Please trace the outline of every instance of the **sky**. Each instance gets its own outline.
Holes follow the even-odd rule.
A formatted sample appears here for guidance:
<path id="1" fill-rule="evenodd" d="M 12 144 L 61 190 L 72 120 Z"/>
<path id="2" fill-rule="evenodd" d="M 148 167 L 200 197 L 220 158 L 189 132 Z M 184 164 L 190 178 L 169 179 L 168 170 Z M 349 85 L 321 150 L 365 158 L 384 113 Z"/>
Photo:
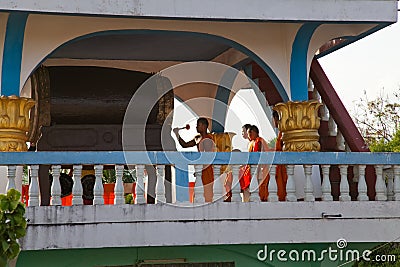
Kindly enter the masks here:
<path id="1" fill-rule="evenodd" d="M 383 91 L 390 96 L 395 92 L 400 92 L 400 23 L 395 23 L 377 32 L 332 53 L 320 59 L 319 60 L 324 70 L 342 101 L 350 113 L 354 110 L 355 104 L 362 96 L 365 89 L 368 99 L 373 99 Z"/>

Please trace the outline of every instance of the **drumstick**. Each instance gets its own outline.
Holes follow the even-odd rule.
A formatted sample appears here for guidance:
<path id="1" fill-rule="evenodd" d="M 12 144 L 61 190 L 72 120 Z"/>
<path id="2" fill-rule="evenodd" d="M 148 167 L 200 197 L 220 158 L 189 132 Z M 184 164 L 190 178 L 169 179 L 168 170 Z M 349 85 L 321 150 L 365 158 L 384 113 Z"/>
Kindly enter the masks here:
<path id="1" fill-rule="evenodd" d="M 189 130 L 190 129 L 190 125 L 189 124 L 185 124 L 187 125 L 178 129 L 180 130 L 184 129 Z"/>

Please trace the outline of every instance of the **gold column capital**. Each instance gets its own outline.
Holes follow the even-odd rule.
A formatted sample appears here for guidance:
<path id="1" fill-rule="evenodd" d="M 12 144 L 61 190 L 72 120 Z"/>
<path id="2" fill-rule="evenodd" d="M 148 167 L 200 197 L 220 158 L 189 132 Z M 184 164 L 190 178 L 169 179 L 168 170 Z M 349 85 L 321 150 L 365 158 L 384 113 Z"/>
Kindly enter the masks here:
<path id="1" fill-rule="evenodd" d="M 320 119 L 317 112 L 322 105 L 319 101 L 311 100 L 313 101 L 306 101 L 302 102 L 298 101 L 290 101 L 286 103 L 278 103 L 273 109 L 279 113 L 280 120 L 278 124 L 278 128 L 282 133 L 282 140 L 284 144 L 283 151 L 319 151 L 320 149 L 318 130 L 320 126 Z"/>
<path id="2" fill-rule="evenodd" d="M 35 105 L 35 101 L 32 99 L 13 95 L 11 96 L 0 96 L 0 151 L 4 152 L 9 151 L 27 151 L 27 147 L 26 143 L 28 138 L 27 133 L 29 131 L 30 121 L 29 117 L 31 108 Z"/>

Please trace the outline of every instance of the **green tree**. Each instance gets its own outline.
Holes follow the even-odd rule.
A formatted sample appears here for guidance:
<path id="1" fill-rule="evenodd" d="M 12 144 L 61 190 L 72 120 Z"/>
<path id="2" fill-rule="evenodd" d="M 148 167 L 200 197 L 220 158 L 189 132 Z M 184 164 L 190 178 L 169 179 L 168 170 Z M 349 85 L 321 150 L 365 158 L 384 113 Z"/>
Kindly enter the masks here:
<path id="1" fill-rule="evenodd" d="M 0 251 L 0 267 L 6 266 L 9 260 L 14 259 L 19 254 L 20 250 L 18 239 L 25 236 L 26 232 L 27 222 L 24 216 L 25 212 L 25 205 L 20 202 L 21 193 L 14 189 L 10 189 L 6 194 L 0 194 L 0 244 L 1 242 Z"/>
<path id="2" fill-rule="evenodd" d="M 395 93 L 391 96 L 385 95 L 383 90 L 378 97 L 370 101 L 364 91 L 364 95 L 356 105 L 353 117 L 362 135 L 372 151 L 377 152 L 393 152 L 399 149 L 400 112 L 400 93 Z"/>
<path id="3" fill-rule="evenodd" d="M 393 138 L 389 141 L 384 141 L 386 140 L 382 138 L 382 139 L 376 141 L 372 141 L 372 144 L 370 144 L 370 150 L 373 152 L 400 152 L 400 130 L 399 128 L 395 134 L 394 134 Z"/>

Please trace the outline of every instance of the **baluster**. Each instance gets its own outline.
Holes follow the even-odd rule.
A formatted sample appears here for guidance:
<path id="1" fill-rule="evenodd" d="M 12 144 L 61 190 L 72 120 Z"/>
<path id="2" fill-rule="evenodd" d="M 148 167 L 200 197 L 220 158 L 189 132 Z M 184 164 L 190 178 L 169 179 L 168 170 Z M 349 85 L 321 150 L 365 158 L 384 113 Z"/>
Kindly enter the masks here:
<path id="1" fill-rule="evenodd" d="M 268 185 L 268 199 L 267 197 L 268 202 L 278 202 L 279 200 L 277 193 L 278 191 L 276 179 L 276 165 L 271 165 L 269 172 L 270 177 Z"/>
<path id="2" fill-rule="evenodd" d="M 353 179 L 352 179 L 354 183 L 358 183 L 359 179 L 359 167 L 355 166 L 353 166 Z"/>
<path id="3" fill-rule="evenodd" d="M 305 194 L 305 196 L 304 200 L 307 201 L 315 201 L 313 184 L 312 181 L 311 177 L 312 173 L 312 165 L 304 165 L 304 170 L 306 181 L 304 190 Z"/>
<path id="4" fill-rule="evenodd" d="M 312 96 L 314 100 L 316 100 L 320 102 L 321 97 L 320 96 L 319 92 L 317 90 L 314 86 L 313 82 L 310 79 L 309 86 L 311 86 Z"/>
<path id="5" fill-rule="evenodd" d="M 313 99 L 317 99 L 315 97 L 315 93 L 313 93 L 317 90 L 314 89 L 314 85 L 312 80 L 310 78 L 308 81 L 308 92 L 312 92 L 313 98 Z"/>
<path id="6" fill-rule="evenodd" d="M 317 90 L 314 88 L 313 93 L 313 99 L 318 100 L 316 101 L 320 101 L 320 96 Z"/>
<path id="7" fill-rule="evenodd" d="M 16 166 L 14 165 L 9 165 L 7 169 L 7 176 L 8 180 L 6 188 L 7 191 L 12 188 L 15 189 L 16 187 L 15 182 L 16 170 Z"/>
<path id="8" fill-rule="evenodd" d="M 352 152 L 350 147 L 349 146 L 346 142 L 344 142 L 345 148 L 345 152 Z"/>
<path id="9" fill-rule="evenodd" d="M 214 202 L 219 202 L 223 201 L 223 190 L 221 181 L 220 177 L 221 173 L 221 165 L 214 165 L 213 168 L 214 175 L 213 190 L 214 190 L 213 199 Z"/>
<path id="10" fill-rule="evenodd" d="M 323 104 L 321 108 L 320 107 L 321 115 L 321 120 L 324 121 L 329 121 L 329 113 L 328 109 L 324 103 L 321 104 Z"/>
<path id="11" fill-rule="evenodd" d="M 394 200 L 396 201 L 400 201 L 400 165 L 395 165 L 393 166 L 394 180 Z"/>
<path id="12" fill-rule="evenodd" d="M 195 170 L 195 179 L 194 198 L 194 202 L 197 203 L 204 203 L 205 201 L 204 194 L 204 190 L 202 182 L 202 175 L 203 165 L 196 165 L 194 166 Z"/>
<path id="13" fill-rule="evenodd" d="M 95 205 L 104 204 L 104 200 L 103 196 L 104 194 L 104 190 L 102 182 L 103 172 L 103 165 L 96 165 L 94 166 L 95 174 L 95 179 L 94 192 L 93 190 L 94 195 L 93 204 Z"/>
<path id="14" fill-rule="evenodd" d="M 57 205 L 61 205 L 61 187 L 59 177 L 60 179 L 60 172 L 61 166 L 59 165 L 54 165 L 53 167 L 52 165 L 53 180 L 51 190 L 51 205 L 55 206 Z"/>
<path id="15" fill-rule="evenodd" d="M 83 205 L 83 200 L 82 196 L 83 194 L 83 190 L 81 181 L 82 171 L 82 165 L 73 165 L 73 185 L 72 192 L 73 196 L 72 201 L 72 205 Z"/>
<path id="16" fill-rule="evenodd" d="M 365 178 L 365 173 L 366 165 L 359 165 L 358 168 L 358 195 L 357 200 L 360 201 L 368 201 L 369 199 L 368 195 L 367 194 L 367 186 Z"/>
<path id="17" fill-rule="evenodd" d="M 377 165 L 375 166 L 376 174 L 376 180 L 375 189 L 376 193 L 375 200 L 380 201 L 385 201 L 387 200 L 386 191 L 385 193 L 386 189 L 385 183 L 383 179 L 383 165 Z"/>
<path id="18" fill-rule="evenodd" d="M 329 135 L 332 136 L 336 136 L 337 134 L 337 126 L 333 118 L 330 113 L 328 123 Z"/>
<path id="19" fill-rule="evenodd" d="M 351 198 L 349 194 L 350 190 L 349 189 L 349 185 L 347 177 L 347 173 L 348 165 L 341 165 L 339 166 L 341 179 L 340 180 L 340 193 L 339 200 L 342 201 L 351 201 Z"/>
<path id="20" fill-rule="evenodd" d="M 30 170 L 31 180 L 29 188 L 29 195 L 28 206 L 39 206 L 39 185 L 38 181 L 39 171 L 39 165 L 33 165 L 29 168 Z"/>
<path id="21" fill-rule="evenodd" d="M 166 203 L 165 190 L 165 183 L 164 185 L 165 179 L 165 165 L 157 165 L 156 168 L 157 181 L 156 184 L 156 202 L 157 204 L 162 203 Z"/>
<path id="22" fill-rule="evenodd" d="M 387 189 L 387 200 L 392 201 L 394 200 L 394 177 L 393 168 L 391 168 L 385 172 L 388 172 L 387 178 L 388 176 Z"/>
<path id="23" fill-rule="evenodd" d="M 125 202 L 124 197 L 124 190 L 122 178 L 123 176 L 124 166 L 122 165 L 115 165 L 116 182 L 114 190 L 114 196 L 115 194 L 114 203 L 115 205 L 122 204 L 126 203 Z"/>
<path id="24" fill-rule="evenodd" d="M 251 173 L 250 192 L 250 197 L 249 201 L 252 202 L 260 202 L 259 189 L 258 175 L 259 169 L 258 165 L 250 165 Z"/>
<path id="25" fill-rule="evenodd" d="M 325 201 L 333 201 L 333 198 L 331 192 L 331 185 L 329 175 L 330 169 L 330 165 L 323 165 L 321 166 L 323 175 L 322 188 L 322 200 Z"/>
<path id="26" fill-rule="evenodd" d="M 146 202 L 144 195 L 144 173 L 145 165 L 136 165 L 135 168 L 136 168 L 137 182 L 135 189 L 136 196 L 135 203 L 136 204 L 142 204 Z"/>
<path id="27" fill-rule="evenodd" d="M 238 165 L 232 165 L 232 181 L 231 194 L 232 192 L 231 202 L 241 202 L 242 198 L 241 200 L 240 191 L 241 191 L 239 179 L 239 172 L 240 166 Z"/>
<path id="28" fill-rule="evenodd" d="M 286 201 L 291 202 L 297 202 L 296 189 L 294 177 L 294 170 L 295 166 L 293 165 L 287 165 L 286 168 L 288 177 L 286 187 Z"/>
<path id="29" fill-rule="evenodd" d="M 343 151 L 345 151 L 346 147 L 345 144 L 345 140 L 341 132 L 341 131 L 338 130 L 337 133 L 336 138 L 336 142 L 338 150 Z"/>

